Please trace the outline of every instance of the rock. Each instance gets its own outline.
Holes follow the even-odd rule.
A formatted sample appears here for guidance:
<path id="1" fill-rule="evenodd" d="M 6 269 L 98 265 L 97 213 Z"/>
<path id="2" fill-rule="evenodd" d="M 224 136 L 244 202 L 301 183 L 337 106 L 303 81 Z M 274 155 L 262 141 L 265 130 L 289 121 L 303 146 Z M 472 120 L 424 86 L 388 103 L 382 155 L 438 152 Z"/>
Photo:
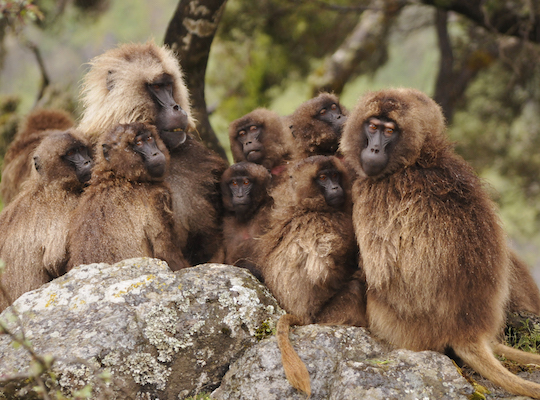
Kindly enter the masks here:
<path id="1" fill-rule="evenodd" d="M 406 350 L 392 350 L 371 337 L 365 329 L 353 327 L 335 327 L 310 325 L 296 328 L 290 336 L 293 345 L 307 366 L 311 378 L 312 400 L 323 399 L 349 400 L 358 399 L 467 399 L 474 391 L 473 387 L 461 376 L 449 358 L 436 352 L 414 352 Z M 217 400 L 246 399 L 306 399 L 305 395 L 290 386 L 285 377 L 276 340 L 274 336 L 253 346 L 239 359 L 233 363 L 224 378 L 220 387 L 212 393 L 211 398 Z"/>
<path id="2" fill-rule="evenodd" d="M 59 388 L 67 394 L 91 384 L 95 391 L 92 398 L 123 399 L 129 398 L 168 399 L 182 398 L 200 391 L 211 391 L 218 386 L 230 363 L 271 330 L 282 312 L 268 290 L 245 269 L 211 263 L 172 273 L 165 262 L 156 259 L 140 258 L 123 261 L 114 265 L 96 264 L 80 266 L 36 290 L 21 296 L 14 304 L 20 315 L 26 337 L 31 343 L 37 354 L 51 354 L 56 360 L 53 366 Z M 23 378 L 5 381 L 7 376 L 28 373 L 30 362 L 28 352 L 21 348 L 14 349 L 9 335 L 0 335 L 0 386 L 0 398 L 29 398 L 31 390 Z M 8 307 L 0 316 L 3 321 L 10 320 L 9 327 L 18 334 L 20 330 Z M 113 381 L 106 386 L 96 375 L 104 370 L 110 370 Z M 44 375 L 50 388 L 52 384 L 51 378 Z"/>

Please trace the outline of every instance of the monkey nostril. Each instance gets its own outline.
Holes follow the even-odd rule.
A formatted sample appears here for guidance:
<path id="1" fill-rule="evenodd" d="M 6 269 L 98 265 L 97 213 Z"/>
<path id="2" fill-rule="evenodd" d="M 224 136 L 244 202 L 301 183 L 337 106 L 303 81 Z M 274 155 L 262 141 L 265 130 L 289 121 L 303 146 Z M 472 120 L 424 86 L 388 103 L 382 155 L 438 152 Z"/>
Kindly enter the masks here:
<path id="1" fill-rule="evenodd" d="M 174 110 L 177 111 L 180 109 L 179 105 L 175 104 L 173 107 Z"/>

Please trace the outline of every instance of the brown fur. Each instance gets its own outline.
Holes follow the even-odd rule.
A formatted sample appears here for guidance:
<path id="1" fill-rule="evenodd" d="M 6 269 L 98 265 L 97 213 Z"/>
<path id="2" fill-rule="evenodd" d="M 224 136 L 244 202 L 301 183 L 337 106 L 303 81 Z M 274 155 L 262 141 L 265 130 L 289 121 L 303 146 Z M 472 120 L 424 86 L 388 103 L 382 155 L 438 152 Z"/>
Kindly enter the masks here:
<path id="1" fill-rule="evenodd" d="M 347 123 L 341 143 L 341 150 L 352 166 L 363 176 L 360 154 L 366 142 L 363 125 L 370 117 L 387 118 L 397 123 L 399 135 L 386 168 L 377 175 L 356 180 L 353 189 L 353 221 L 362 257 L 368 287 L 367 310 L 370 330 L 375 334 L 396 346 L 413 350 L 432 350 L 443 352 L 449 347 L 472 368 L 511 393 L 540 397 L 540 385 L 517 377 L 505 369 L 493 355 L 493 350 L 508 349 L 501 344 L 495 344 L 504 320 L 509 291 L 509 258 L 504 234 L 492 203 L 471 167 L 455 153 L 445 136 L 445 124 L 440 107 L 426 95 L 414 89 L 394 89 L 369 93 L 360 99 Z M 540 356 L 517 352 L 530 362 L 540 362 Z M 508 350 L 508 354 L 515 357 L 516 351 Z"/>
<path id="2" fill-rule="evenodd" d="M 317 96 L 303 103 L 289 116 L 285 118 L 285 122 L 292 132 L 295 150 L 295 159 L 301 159 L 315 155 L 335 155 L 338 149 L 341 132 L 336 132 L 331 125 L 316 118 L 319 111 L 324 107 L 328 107 L 334 103 L 340 106 L 343 116 L 348 115 L 348 111 L 339 103 L 339 99 L 335 94 L 323 92 Z"/>
<path id="3" fill-rule="evenodd" d="M 174 224 L 172 215 L 170 190 L 162 178 L 154 178 L 149 175 L 142 157 L 131 148 L 136 136 L 141 130 L 149 130 L 156 141 L 159 150 L 165 154 L 167 163 L 169 158 L 166 148 L 159 138 L 153 126 L 137 123 L 117 126 L 102 136 L 97 148 L 101 149 L 104 144 L 110 146 L 109 160 L 105 159 L 102 151 L 97 152 L 95 165 L 89 185 L 82 196 L 69 229 L 69 267 L 98 262 L 115 263 L 127 258 L 140 257 L 152 257 L 159 258 L 167 262 L 172 270 L 177 270 L 188 266 L 180 250 L 173 243 Z"/>
<path id="4" fill-rule="evenodd" d="M 174 78 L 173 96 L 177 103 L 187 113 L 190 127 L 194 130 L 195 124 L 191 114 L 189 94 L 185 84 L 180 66 L 173 52 L 165 47 L 159 47 L 151 41 L 144 44 L 125 44 L 108 51 L 92 60 L 91 68 L 84 79 L 83 94 L 84 111 L 79 127 L 87 134 L 97 139 L 99 133 L 110 129 L 119 123 L 143 122 L 155 125 L 156 106 L 145 86 L 166 72 Z M 176 242 L 188 260 L 193 265 L 209 261 L 222 261 L 222 250 L 221 223 L 222 213 L 219 180 L 228 163 L 188 133 L 186 142 L 177 148 L 170 150 L 170 172 L 166 179 L 171 189 Z"/>
<path id="5" fill-rule="evenodd" d="M 31 156 L 44 137 L 47 136 L 50 130 L 65 130 L 73 126 L 74 122 L 69 114 L 61 110 L 52 110 L 40 109 L 32 112 L 28 115 L 7 150 L 4 161 L 0 186 L 0 194 L 5 205 L 11 202 L 20 190 L 22 184 L 30 175 L 32 168 L 32 163 Z"/>
<path id="6" fill-rule="evenodd" d="M 292 136 L 278 114 L 270 110 L 262 108 L 259 108 L 232 122 L 229 126 L 229 137 L 232 155 L 235 163 L 243 161 L 247 161 L 242 150 L 242 146 L 237 139 L 237 135 L 240 130 L 247 128 L 252 125 L 263 126 L 263 132 L 259 139 L 262 143 L 264 147 L 265 155 L 261 164 L 275 175 L 285 175 L 282 170 L 292 158 L 293 150 Z"/>
<path id="7" fill-rule="evenodd" d="M 146 88 L 146 84 L 155 80 L 165 72 L 174 78 L 174 86 L 173 95 L 178 105 L 187 113 L 191 127 L 195 127 L 191 112 L 189 93 L 183 79 L 183 74 L 177 59 L 171 50 L 149 41 L 143 44 L 135 43 L 123 44 L 96 57 L 89 63 L 91 67 L 83 79 L 82 100 L 84 107 L 83 114 L 78 128 L 97 141 L 100 134 L 118 124 L 137 122 L 155 123 L 154 119 L 156 114 L 152 99 Z"/>
<path id="8" fill-rule="evenodd" d="M 365 290 L 363 274 L 358 268 L 358 251 L 355 241 L 351 217 L 350 186 L 345 168 L 336 157 L 313 156 L 299 162 L 290 168 L 290 181 L 278 186 L 275 195 L 275 208 L 271 215 L 269 231 L 258 240 L 260 259 L 258 263 L 262 269 L 265 283 L 288 314 L 280 319 L 277 334 L 286 376 L 293 386 L 310 395 L 310 381 L 305 367 L 289 342 L 288 333 L 290 323 L 298 325 L 313 323 L 366 325 L 365 308 Z M 346 202 L 339 210 L 328 205 L 320 189 L 314 182 L 320 171 L 334 167 L 341 173 Z"/>
<path id="9" fill-rule="evenodd" d="M 6 263 L 6 271 L 1 277 L 1 282 L 9 297 L 13 301 L 25 292 L 35 289 L 47 282 L 65 273 L 68 258 L 67 251 L 67 228 L 73 211 L 78 203 L 83 186 L 77 178 L 74 168 L 61 158 L 73 147 L 88 145 L 87 140 L 73 129 L 67 131 L 49 131 L 33 154 L 39 159 L 40 173 L 33 169 L 30 177 L 25 183 L 19 193 L 9 205 L 5 207 L 0 215 L 0 229 L 3 233 L 0 237 L 0 258 Z M 11 303 L 0 293 L 0 312 Z"/>
<path id="10" fill-rule="evenodd" d="M 256 277 L 263 279 L 254 259 L 255 244 L 259 237 L 267 230 L 269 213 L 272 206 L 273 200 L 268 192 L 272 175 L 261 165 L 248 162 L 240 162 L 231 166 L 224 172 L 221 182 L 221 190 L 225 213 L 223 221 L 223 231 L 225 255 L 225 263 L 248 268 Z M 237 213 L 231 201 L 232 196 L 229 184 L 232 178 L 246 175 L 254 185 L 249 195 L 251 200 L 250 207 Z"/>
<path id="11" fill-rule="evenodd" d="M 510 291 L 508 307 L 508 312 L 514 312 L 525 311 L 540 315 L 540 291 L 533 277 L 527 264 L 522 260 L 518 256 L 514 251 L 510 251 L 509 257 L 510 259 Z"/>

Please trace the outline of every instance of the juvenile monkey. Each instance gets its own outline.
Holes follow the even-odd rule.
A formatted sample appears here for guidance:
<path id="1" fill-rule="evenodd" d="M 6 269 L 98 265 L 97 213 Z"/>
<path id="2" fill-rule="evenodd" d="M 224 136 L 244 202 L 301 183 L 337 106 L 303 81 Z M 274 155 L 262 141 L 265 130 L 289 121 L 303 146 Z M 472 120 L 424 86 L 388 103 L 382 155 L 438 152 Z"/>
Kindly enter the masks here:
<path id="1" fill-rule="evenodd" d="M 221 190 L 225 212 L 223 223 L 225 258 L 225 263 L 247 268 L 259 279 L 263 280 L 259 269 L 256 265 L 254 257 L 255 253 L 255 241 L 266 231 L 268 224 L 268 218 L 273 201 L 268 192 L 271 179 L 271 175 L 268 170 L 261 165 L 248 162 L 242 162 L 231 165 L 224 173 L 221 182 Z"/>
<path id="2" fill-rule="evenodd" d="M 127 258 L 140 257 L 153 257 L 165 260 L 173 271 L 189 266 L 180 250 L 173 243 L 174 223 L 171 207 L 170 191 L 164 180 L 167 169 L 169 157 L 165 146 L 157 134 L 155 127 L 140 123 L 120 124 L 103 135 L 97 147 L 96 162 L 89 185 L 82 196 L 70 224 L 68 245 L 70 256 L 68 267 L 98 262 L 115 263 Z"/>
<path id="3" fill-rule="evenodd" d="M 66 131 L 51 131 L 43 138 L 33 154 L 33 169 L 29 178 L 13 201 L 2 210 L 0 217 L 0 258 L 5 262 L 6 268 L 5 273 L 0 276 L 0 281 L 9 298 L 5 297 L 0 290 L 0 312 L 21 295 L 42 285 L 67 272 L 67 230 L 72 213 L 78 203 L 84 184 L 90 177 L 92 163 L 87 139 L 71 128 Z"/>
<path id="4" fill-rule="evenodd" d="M 337 96 L 331 93 L 323 92 L 317 96 L 303 103 L 289 116 L 285 118 L 294 139 L 295 155 L 295 159 L 301 159 L 315 155 L 336 155 L 344 124 L 347 119 L 348 111 L 340 104 Z"/>
<path id="5" fill-rule="evenodd" d="M 191 133 L 196 127 L 191 112 L 189 95 L 178 60 L 170 49 L 148 42 L 143 44 L 124 44 L 108 51 L 92 60 L 90 69 L 84 79 L 82 94 L 84 108 L 79 128 L 97 142 L 100 133 L 108 130 L 119 124 L 142 122 L 154 125 L 170 153 L 170 173 L 165 178 L 171 189 L 176 242 L 192 266 L 209 260 L 222 261 L 222 245 L 221 228 L 222 208 L 218 182 L 228 163 L 193 137 Z"/>
<path id="6" fill-rule="evenodd" d="M 259 108 L 232 122 L 229 127 L 229 137 L 232 154 L 235 162 L 247 161 L 262 165 L 270 171 L 274 177 L 286 176 L 284 172 L 286 170 L 288 162 L 292 160 L 292 156 L 294 151 L 292 137 L 280 116 L 269 109 Z"/>
<path id="7" fill-rule="evenodd" d="M 275 197 L 275 205 L 270 217 L 270 228 L 258 241 L 259 262 L 265 283 L 281 305 L 289 313 L 278 322 L 277 336 L 287 377 L 293 386 L 309 394 L 310 386 L 307 370 L 292 347 L 288 339 L 288 329 L 290 324 L 302 325 L 312 323 L 343 324 L 366 326 L 365 307 L 365 290 L 363 274 L 359 268 L 358 252 L 352 224 L 350 186 L 347 173 L 340 160 L 332 156 L 313 156 L 296 163 L 289 169 L 290 179 L 278 188 Z"/>
<path id="8" fill-rule="evenodd" d="M 431 350 L 443 353 L 450 348 L 466 363 L 482 375 L 511 393 L 540 398 L 540 385 L 517 377 L 504 368 L 494 356 L 493 351 L 517 362 L 540 363 L 540 356 L 522 352 L 499 343 L 497 338 L 505 319 L 505 310 L 509 294 L 509 256 L 504 234 L 492 203 L 472 168 L 456 154 L 445 136 L 445 122 L 440 107 L 426 95 L 414 89 L 391 89 L 365 94 L 349 117 L 340 146 L 346 160 L 365 178 L 356 180 L 353 189 L 353 220 L 367 282 L 367 312 L 370 331 L 396 346 L 416 351 Z"/>
<path id="9" fill-rule="evenodd" d="M 68 113 L 62 110 L 37 109 L 30 113 L 25 119 L 21 127 L 18 131 L 13 141 L 9 146 L 5 155 L 0 184 L 0 192 L 4 205 L 9 204 L 21 189 L 21 185 L 30 175 L 33 165 L 32 158 L 32 154 L 43 139 L 52 130 L 66 130 L 74 125 L 74 121 Z"/>

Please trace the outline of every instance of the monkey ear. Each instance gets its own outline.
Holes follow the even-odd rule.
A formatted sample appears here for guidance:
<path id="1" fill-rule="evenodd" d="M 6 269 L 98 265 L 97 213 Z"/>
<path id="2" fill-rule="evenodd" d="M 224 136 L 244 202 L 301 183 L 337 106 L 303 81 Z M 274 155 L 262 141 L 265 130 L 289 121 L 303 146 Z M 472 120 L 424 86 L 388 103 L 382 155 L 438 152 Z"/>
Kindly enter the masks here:
<path id="1" fill-rule="evenodd" d="M 106 144 L 102 144 L 102 150 L 104 158 L 106 161 L 110 161 L 109 151 L 110 149 L 110 145 Z"/>
<path id="2" fill-rule="evenodd" d="M 33 158 L 34 166 L 37 172 L 41 174 L 41 162 L 39 156 L 35 155 Z"/>
<path id="3" fill-rule="evenodd" d="M 106 80 L 106 86 L 107 90 L 111 91 L 114 87 L 114 84 L 113 71 L 109 70 L 108 73 Z"/>

